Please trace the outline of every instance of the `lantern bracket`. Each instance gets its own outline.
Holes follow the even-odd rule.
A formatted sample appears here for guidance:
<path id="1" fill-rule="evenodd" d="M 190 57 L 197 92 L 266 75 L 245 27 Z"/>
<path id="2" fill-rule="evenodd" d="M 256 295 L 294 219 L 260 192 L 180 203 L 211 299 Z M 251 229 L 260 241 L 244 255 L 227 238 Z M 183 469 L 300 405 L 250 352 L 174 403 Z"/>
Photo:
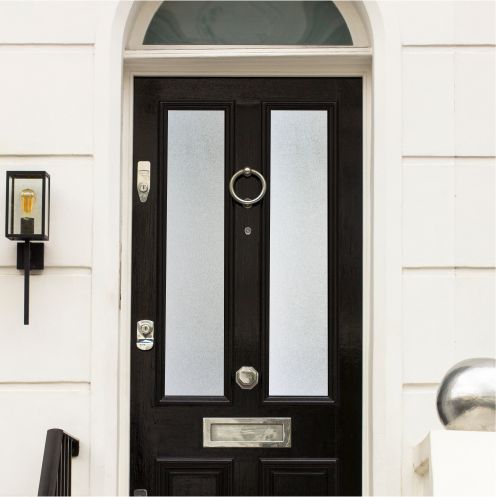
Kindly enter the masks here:
<path id="1" fill-rule="evenodd" d="M 44 270 L 44 243 L 30 243 L 30 261 L 29 270 Z M 25 243 L 18 243 L 17 246 L 17 266 L 16 266 L 18 270 L 24 270 L 25 266 L 24 262 L 25 246 L 24 248 Z"/>

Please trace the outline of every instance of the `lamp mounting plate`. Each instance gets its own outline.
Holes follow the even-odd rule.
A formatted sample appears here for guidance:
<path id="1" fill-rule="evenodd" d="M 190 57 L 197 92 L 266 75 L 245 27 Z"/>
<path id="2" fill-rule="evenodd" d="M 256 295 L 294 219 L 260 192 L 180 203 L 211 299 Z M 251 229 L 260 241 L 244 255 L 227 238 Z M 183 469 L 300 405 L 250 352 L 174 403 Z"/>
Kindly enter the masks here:
<path id="1" fill-rule="evenodd" d="M 30 270 L 44 270 L 44 243 L 30 243 Z M 24 270 L 24 246 L 25 242 L 17 244 L 17 266 L 16 266 L 18 270 Z"/>

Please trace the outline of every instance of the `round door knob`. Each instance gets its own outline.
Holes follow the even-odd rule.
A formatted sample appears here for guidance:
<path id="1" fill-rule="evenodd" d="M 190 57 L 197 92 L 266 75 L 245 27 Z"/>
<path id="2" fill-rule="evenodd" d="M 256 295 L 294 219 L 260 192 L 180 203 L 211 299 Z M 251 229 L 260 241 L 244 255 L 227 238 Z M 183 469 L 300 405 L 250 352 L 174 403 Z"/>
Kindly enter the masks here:
<path id="1" fill-rule="evenodd" d="M 236 382 L 240 388 L 249 390 L 254 388 L 258 384 L 259 378 L 259 374 L 256 369 L 250 366 L 242 366 L 236 373 Z"/>

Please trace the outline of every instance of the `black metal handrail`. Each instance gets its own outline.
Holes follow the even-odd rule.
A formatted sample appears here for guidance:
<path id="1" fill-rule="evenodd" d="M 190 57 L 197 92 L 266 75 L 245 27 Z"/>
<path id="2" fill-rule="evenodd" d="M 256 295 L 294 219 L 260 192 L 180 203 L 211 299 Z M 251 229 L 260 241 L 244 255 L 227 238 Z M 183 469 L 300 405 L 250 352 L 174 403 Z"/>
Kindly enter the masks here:
<path id="1" fill-rule="evenodd" d="M 38 494 L 38 496 L 71 496 L 72 457 L 78 456 L 79 452 L 79 441 L 66 433 L 60 429 L 49 429 L 47 433 L 42 465 Z"/>

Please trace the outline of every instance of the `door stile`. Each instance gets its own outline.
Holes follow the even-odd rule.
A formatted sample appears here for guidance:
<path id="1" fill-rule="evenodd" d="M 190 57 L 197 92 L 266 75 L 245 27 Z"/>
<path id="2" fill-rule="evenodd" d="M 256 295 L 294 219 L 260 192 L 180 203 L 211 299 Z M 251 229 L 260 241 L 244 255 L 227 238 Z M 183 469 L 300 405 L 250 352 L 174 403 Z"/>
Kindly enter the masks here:
<path id="1" fill-rule="evenodd" d="M 363 297 L 362 290 L 363 266 L 362 251 L 363 205 L 362 160 L 363 138 L 363 116 L 361 87 L 351 84 L 343 84 L 341 90 L 342 97 L 339 103 L 339 116 L 336 129 L 339 125 L 337 156 L 339 189 L 336 194 L 337 204 L 337 232 L 346 236 L 339 236 L 337 240 L 338 265 L 335 281 L 338 293 L 337 350 L 340 359 L 337 377 L 340 387 L 338 396 L 339 404 L 336 419 L 336 426 L 342 428 L 336 430 L 337 445 L 340 456 L 340 488 L 343 493 L 357 495 L 361 493 L 362 485 L 362 473 L 352 470 L 361 466 L 362 436 L 361 426 L 362 420 L 362 321 Z M 354 389 L 346 388 L 346 385 L 356 385 Z"/>
<path id="2" fill-rule="evenodd" d="M 246 208 L 234 202 L 230 197 L 229 201 L 234 210 L 234 260 L 235 264 L 233 301 L 234 309 L 234 332 L 235 348 L 233 373 L 243 366 L 251 366 L 260 372 L 260 351 L 259 347 L 260 327 L 261 250 L 260 246 L 261 232 L 261 222 L 265 201 Z M 262 172 L 260 118 L 260 106 L 258 101 L 243 101 L 236 104 L 236 129 L 247 131 L 236 134 L 234 172 L 245 167 L 253 168 Z M 250 390 L 242 390 L 237 387 L 234 391 L 234 402 L 236 409 L 252 417 L 252 406 L 258 402 L 258 389 Z M 254 198 L 258 193 L 260 186 L 258 180 L 252 177 L 246 178 L 242 176 L 236 184 L 236 190 L 241 198 Z M 245 229 L 250 229 L 251 233 L 247 235 Z"/>
<path id="3" fill-rule="evenodd" d="M 130 403 L 132 412 L 141 412 L 141 398 L 148 398 L 151 405 L 154 397 L 153 382 L 148 379 L 154 377 L 156 369 L 156 355 L 160 347 L 160 333 L 155 333 L 156 341 L 153 349 L 146 354 L 136 348 L 136 323 L 142 319 L 157 320 L 157 300 L 153 296 L 153 291 L 157 286 L 156 262 L 158 257 L 157 242 L 157 205 L 159 194 L 158 150 L 156 140 L 156 133 L 146 133 L 151 129 L 157 129 L 157 111 L 155 105 L 137 105 L 139 99 L 135 97 L 134 112 L 135 123 L 140 122 L 140 126 L 134 126 L 133 156 L 133 164 L 143 160 L 150 161 L 150 189 L 146 203 L 140 202 L 137 190 L 137 172 L 134 166 L 132 190 L 133 199 L 132 234 L 132 286 L 133 290 L 131 298 L 131 386 Z M 146 488 L 147 482 L 153 481 L 154 475 L 146 456 L 137 448 L 147 446 L 150 442 L 146 428 L 135 419 L 131 419 L 131 455 L 130 481 L 137 487 Z"/>

